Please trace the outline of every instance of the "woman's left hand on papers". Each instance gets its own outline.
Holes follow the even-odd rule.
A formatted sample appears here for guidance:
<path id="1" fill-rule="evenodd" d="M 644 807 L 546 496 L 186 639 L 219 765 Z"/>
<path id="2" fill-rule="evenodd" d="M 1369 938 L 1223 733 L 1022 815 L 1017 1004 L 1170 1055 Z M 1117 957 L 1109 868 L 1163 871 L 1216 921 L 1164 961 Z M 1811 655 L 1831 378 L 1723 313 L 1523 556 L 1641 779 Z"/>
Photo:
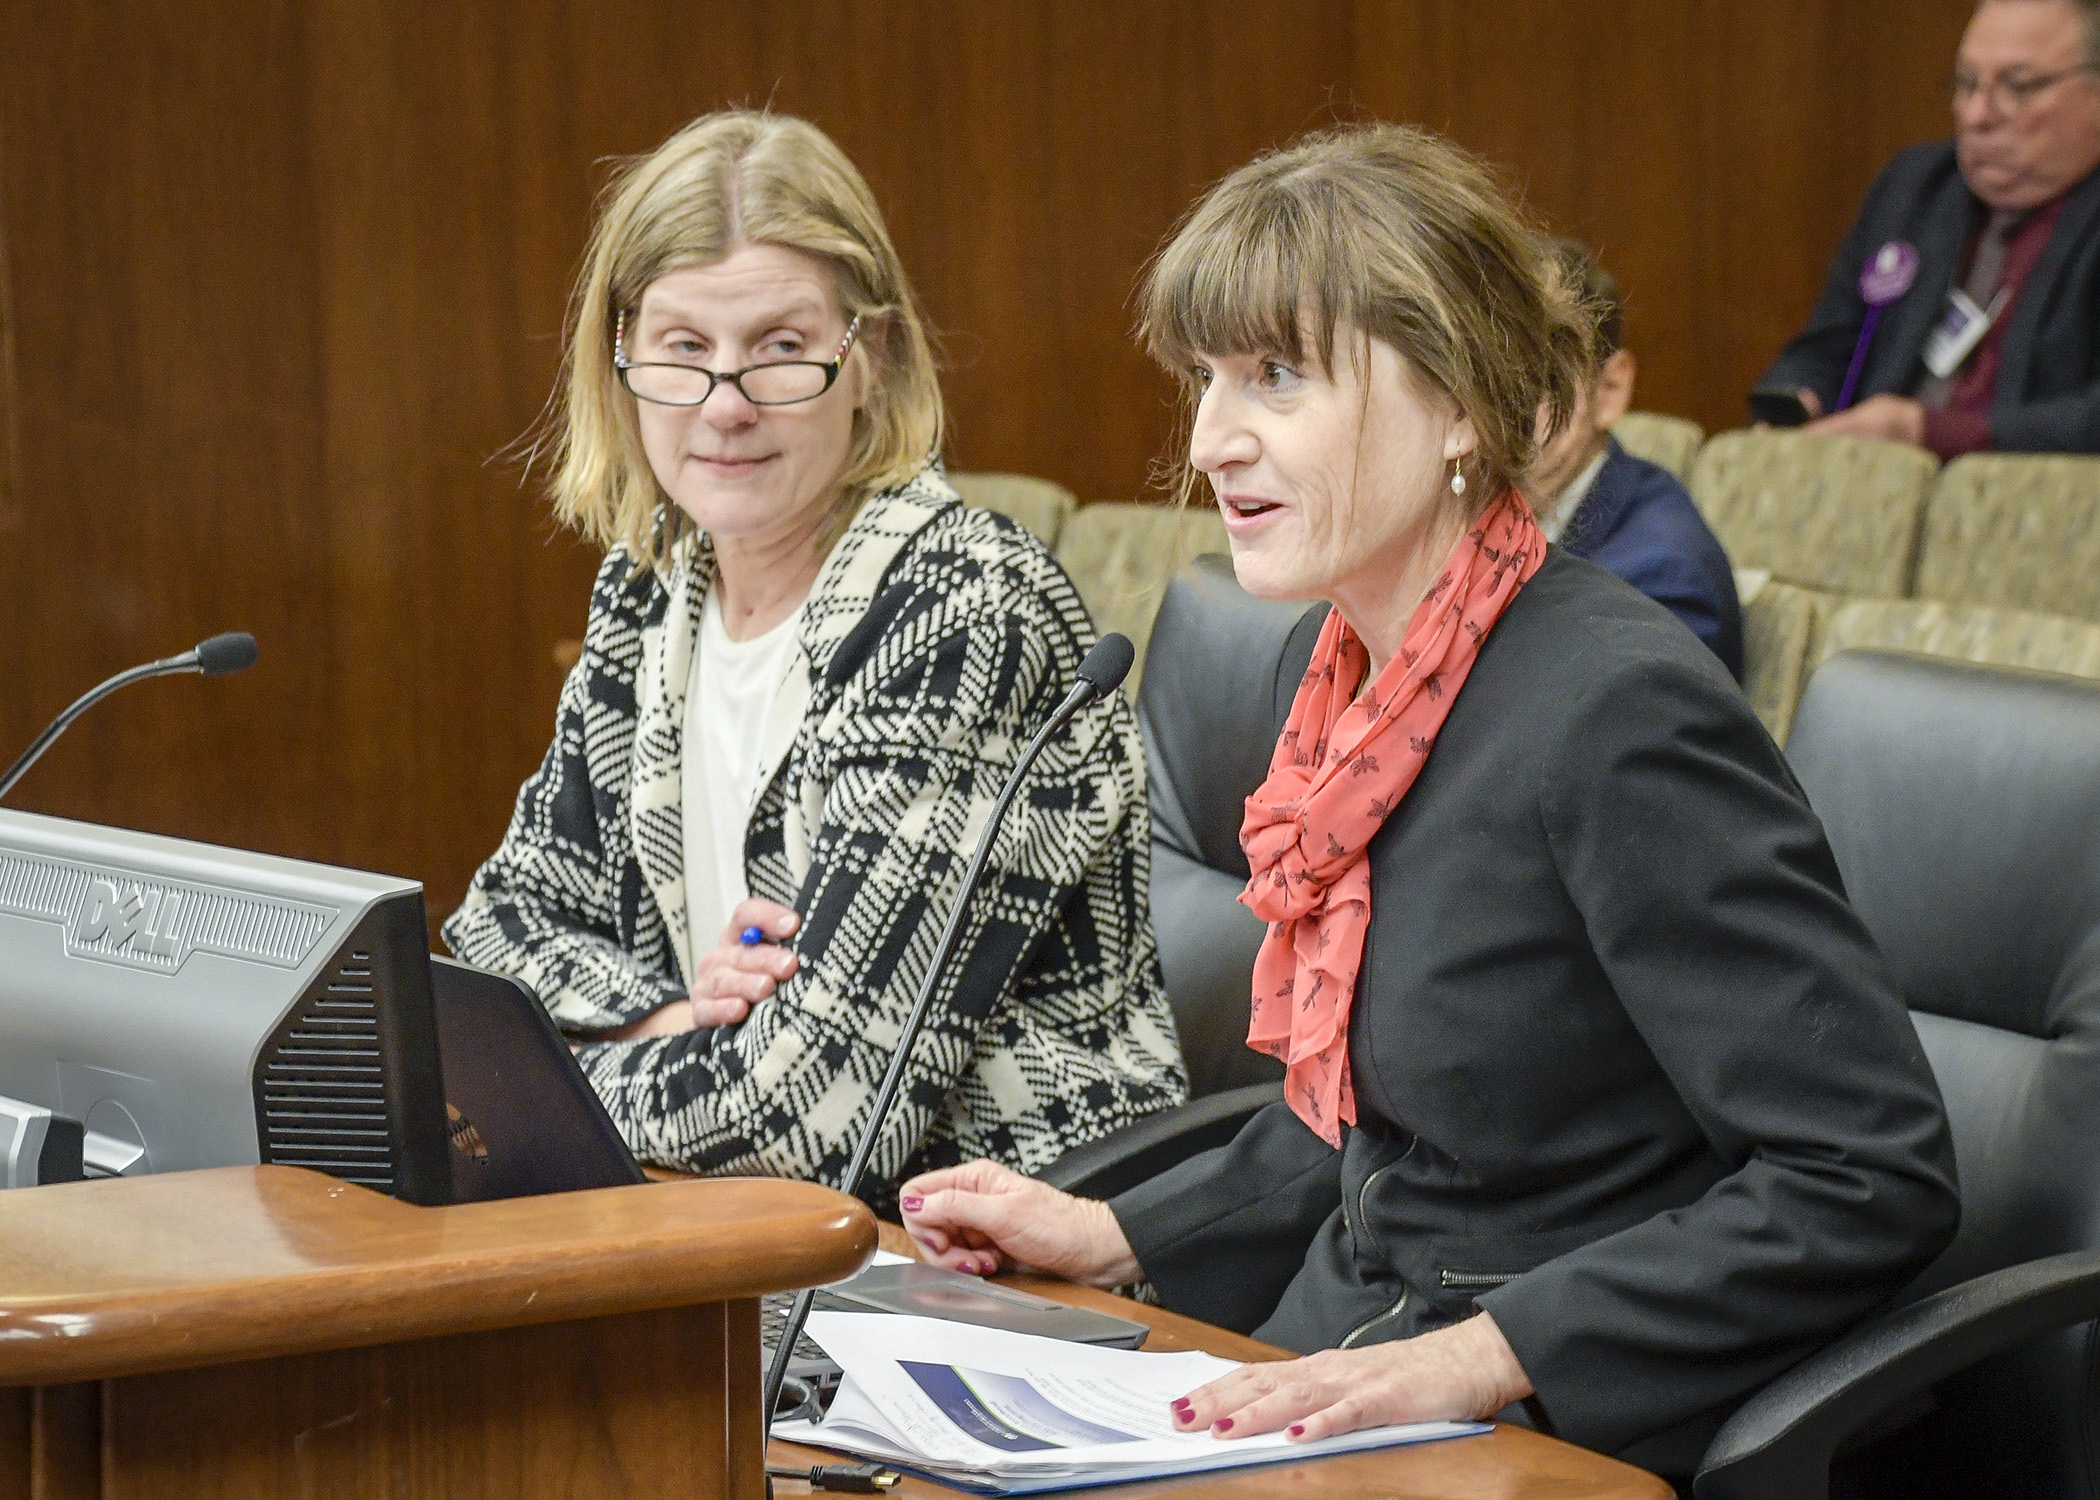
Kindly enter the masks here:
<path id="1" fill-rule="evenodd" d="M 1457 1324 L 1412 1338 L 1350 1350 L 1327 1350 L 1293 1360 L 1247 1364 L 1175 1402 L 1171 1411 L 1177 1430 L 1188 1432 L 1208 1427 L 1219 1438 L 1239 1438 L 1284 1429 L 1292 1440 L 1307 1442 L 1378 1425 L 1483 1418 L 1532 1393 L 1532 1385 L 1490 1315 L 1484 1312 Z"/>

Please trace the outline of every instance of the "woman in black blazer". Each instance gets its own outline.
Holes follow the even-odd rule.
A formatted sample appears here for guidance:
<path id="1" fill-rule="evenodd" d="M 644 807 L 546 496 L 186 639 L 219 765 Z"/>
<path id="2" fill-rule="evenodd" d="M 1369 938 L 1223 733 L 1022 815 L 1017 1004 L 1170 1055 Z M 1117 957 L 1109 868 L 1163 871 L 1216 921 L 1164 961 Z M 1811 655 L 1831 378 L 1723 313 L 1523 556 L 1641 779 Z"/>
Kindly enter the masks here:
<path id="1" fill-rule="evenodd" d="M 1513 483 L 1568 402 L 1588 349 L 1582 310 L 1483 170 L 1434 136 L 1374 126 L 1320 135 L 1230 176 L 1197 208 L 1152 269 L 1143 322 L 1151 347 L 1193 385 L 1190 461 L 1219 498 L 1241 583 L 1260 596 L 1329 600 L 1293 640 L 1308 669 L 1268 782 L 1249 802 L 1250 904 L 1273 923 L 1256 971 L 1254 1039 L 1292 1059 L 1287 1094 L 1231 1142 L 1107 1203 L 1078 1200 L 987 1162 L 927 1174 L 902 1188 L 905 1223 L 931 1260 L 986 1273 L 1014 1260 L 1102 1286 L 1148 1281 L 1166 1306 L 1307 1353 L 1303 1360 L 1246 1367 L 1179 1402 L 1176 1420 L 1234 1437 L 1284 1427 L 1305 1440 L 1376 1423 L 1498 1415 L 1683 1476 L 1733 1405 L 1891 1296 L 1946 1244 L 1958 1218 L 1951 1149 L 1939 1095 L 1906 1014 L 1844 892 L 1821 829 L 1775 747 L 1718 661 L 1665 610 L 1537 537 Z M 1450 655 L 1411 691 L 1395 689 L 1447 610 Z M 1355 785 L 1371 820 L 1352 845 Z M 1382 715 L 1408 726 L 1374 741 Z"/>

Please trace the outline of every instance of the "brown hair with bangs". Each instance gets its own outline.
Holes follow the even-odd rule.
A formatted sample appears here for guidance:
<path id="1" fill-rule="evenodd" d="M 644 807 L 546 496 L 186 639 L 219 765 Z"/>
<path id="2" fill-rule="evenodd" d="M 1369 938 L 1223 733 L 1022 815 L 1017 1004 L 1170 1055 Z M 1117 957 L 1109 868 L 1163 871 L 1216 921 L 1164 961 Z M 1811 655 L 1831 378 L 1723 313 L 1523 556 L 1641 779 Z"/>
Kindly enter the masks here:
<path id="1" fill-rule="evenodd" d="M 1331 375 L 1337 343 L 1345 334 L 1385 341 L 1427 386 L 1449 398 L 1474 429 L 1479 443 L 1464 462 L 1471 509 L 1484 508 L 1528 469 L 1540 444 L 1569 418 L 1590 365 L 1598 318 L 1484 163 L 1434 133 L 1385 123 L 1317 132 L 1234 171 L 1197 203 L 1154 259 L 1141 291 L 1138 335 L 1154 358 L 1183 378 L 1194 407 L 1193 361 L 1201 355 L 1268 355 L 1299 365 L 1310 355 Z M 1185 499 L 1198 481 L 1183 449 L 1176 488 Z"/>

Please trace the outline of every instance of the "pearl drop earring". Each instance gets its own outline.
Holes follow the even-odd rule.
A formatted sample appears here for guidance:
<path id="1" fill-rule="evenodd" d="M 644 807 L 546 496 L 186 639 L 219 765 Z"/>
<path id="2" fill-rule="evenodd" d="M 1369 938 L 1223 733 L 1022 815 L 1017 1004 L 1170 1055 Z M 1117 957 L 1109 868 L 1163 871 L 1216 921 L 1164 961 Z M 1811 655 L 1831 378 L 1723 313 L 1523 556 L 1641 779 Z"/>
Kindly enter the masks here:
<path id="1" fill-rule="evenodd" d="M 1461 496 L 1465 493 L 1466 483 L 1459 460 L 1454 459 L 1453 474 L 1450 483 L 1450 489 L 1454 495 Z"/>

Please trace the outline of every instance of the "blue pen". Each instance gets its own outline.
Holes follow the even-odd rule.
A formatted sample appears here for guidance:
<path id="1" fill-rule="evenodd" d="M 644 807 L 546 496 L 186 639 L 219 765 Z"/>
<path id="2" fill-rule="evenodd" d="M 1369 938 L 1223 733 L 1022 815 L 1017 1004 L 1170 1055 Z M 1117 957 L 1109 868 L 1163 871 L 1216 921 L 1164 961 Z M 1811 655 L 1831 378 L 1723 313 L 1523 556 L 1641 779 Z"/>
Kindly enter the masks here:
<path id="1" fill-rule="evenodd" d="M 765 934 L 759 926 L 754 925 L 742 930 L 738 936 L 738 941 L 744 946 L 748 947 L 757 945 L 764 941 Z"/>

